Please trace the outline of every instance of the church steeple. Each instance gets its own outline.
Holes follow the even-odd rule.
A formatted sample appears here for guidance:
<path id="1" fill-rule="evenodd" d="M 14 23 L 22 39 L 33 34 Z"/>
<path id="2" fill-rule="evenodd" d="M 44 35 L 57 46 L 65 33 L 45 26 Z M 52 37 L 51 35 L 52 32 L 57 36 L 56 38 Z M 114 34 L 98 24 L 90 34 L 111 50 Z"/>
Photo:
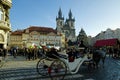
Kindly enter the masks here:
<path id="1" fill-rule="evenodd" d="M 58 14 L 58 18 L 62 18 L 62 12 L 60 7 Z"/>
<path id="2" fill-rule="evenodd" d="M 59 8 L 58 15 L 56 18 L 56 29 L 58 32 L 62 32 L 62 29 L 64 25 L 64 16 L 63 18 L 61 8 Z"/>
<path id="3" fill-rule="evenodd" d="M 74 26 L 75 19 L 73 17 L 71 9 L 70 10 L 68 13 L 68 19 L 67 17 L 64 23 L 64 18 L 62 13 L 61 8 L 59 8 L 57 17 L 56 18 L 56 29 L 58 33 L 64 33 L 66 38 L 67 38 L 67 40 L 75 41 L 76 37 L 75 36 L 75 24 Z"/>
<path id="4" fill-rule="evenodd" d="M 59 16 L 55 19 L 60 19 L 64 20 L 64 16 L 63 18 L 61 8 L 59 8 L 58 15 Z"/>
<path id="5" fill-rule="evenodd" d="M 72 19 L 72 13 L 70 8 L 69 14 L 67 15 L 69 15 L 69 19 Z"/>
<path id="6" fill-rule="evenodd" d="M 73 17 L 71 9 L 70 8 L 68 15 L 68 19 L 66 19 L 66 23 L 70 29 L 75 29 L 75 24 L 74 26 L 75 19 Z"/>

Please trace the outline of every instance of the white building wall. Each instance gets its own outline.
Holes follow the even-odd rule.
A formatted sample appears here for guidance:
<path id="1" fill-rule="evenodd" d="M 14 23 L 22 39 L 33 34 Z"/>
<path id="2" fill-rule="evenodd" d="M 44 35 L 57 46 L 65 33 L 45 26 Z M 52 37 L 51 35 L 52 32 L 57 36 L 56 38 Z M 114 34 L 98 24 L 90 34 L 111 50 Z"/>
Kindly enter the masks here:
<path id="1" fill-rule="evenodd" d="M 120 41 L 120 28 L 115 29 L 117 30 L 112 30 L 109 28 L 105 31 L 103 31 L 96 36 L 94 38 L 95 41 L 92 41 L 94 44 L 96 40 L 107 39 L 118 38 Z"/>

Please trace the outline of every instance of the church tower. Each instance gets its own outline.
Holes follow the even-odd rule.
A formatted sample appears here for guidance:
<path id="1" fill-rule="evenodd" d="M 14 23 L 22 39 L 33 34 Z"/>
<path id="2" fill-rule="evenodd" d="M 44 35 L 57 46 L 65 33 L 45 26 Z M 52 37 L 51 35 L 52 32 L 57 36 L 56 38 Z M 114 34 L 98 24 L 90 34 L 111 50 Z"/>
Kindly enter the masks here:
<path id="1" fill-rule="evenodd" d="M 65 36 L 67 40 L 71 40 L 73 43 L 76 39 L 75 32 L 75 27 L 74 22 L 75 24 L 75 19 L 73 17 L 71 10 L 69 11 L 68 15 L 68 19 L 66 19 L 65 23 L 64 21 L 64 17 L 62 15 L 61 7 L 58 12 L 58 17 L 56 17 L 56 30 L 61 33 L 65 34 Z"/>
<path id="2" fill-rule="evenodd" d="M 75 24 L 74 26 L 75 19 L 73 18 L 71 10 L 70 10 L 68 14 L 68 17 L 70 18 L 66 19 L 66 22 L 71 29 L 75 29 Z"/>
<path id="3" fill-rule="evenodd" d="M 68 19 L 66 19 L 65 26 L 63 27 L 67 30 L 64 31 L 66 35 L 66 37 L 69 39 L 67 40 L 75 41 L 75 27 L 74 22 L 75 24 L 75 19 L 73 17 L 71 10 L 70 10 L 68 14 Z"/>
<path id="4" fill-rule="evenodd" d="M 58 12 L 58 17 L 56 17 L 56 30 L 61 33 L 62 33 L 64 22 L 64 17 L 62 15 L 61 7 Z"/>

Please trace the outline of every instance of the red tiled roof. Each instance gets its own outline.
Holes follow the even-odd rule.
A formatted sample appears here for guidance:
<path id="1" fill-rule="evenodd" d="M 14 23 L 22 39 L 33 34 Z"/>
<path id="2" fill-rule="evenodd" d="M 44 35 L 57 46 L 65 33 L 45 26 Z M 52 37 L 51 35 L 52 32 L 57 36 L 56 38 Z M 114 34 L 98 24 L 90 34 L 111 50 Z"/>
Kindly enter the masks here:
<path id="1" fill-rule="evenodd" d="M 26 28 L 29 29 L 29 32 L 35 31 L 46 34 L 51 33 L 49 32 L 57 33 L 57 31 L 52 28 L 46 27 L 33 26 L 28 27 L 30 28 Z M 25 30 L 17 30 L 13 32 L 11 32 L 11 35 L 22 35 L 22 32 L 23 34 Z"/>
<path id="2" fill-rule="evenodd" d="M 22 35 L 23 31 L 24 30 L 15 30 L 17 31 L 11 32 L 11 35 Z"/>
<path id="3" fill-rule="evenodd" d="M 118 39 L 107 39 L 103 40 L 97 40 L 95 44 L 94 45 L 95 47 L 108 46 L 113 46 L 117 44 L 118 43 Z"/>
<path id="4" fill-rule="evenodd" d="M 36 31 L 37 31 L 41 33 L 48 33 L 52 32 L 56 33 L 57 31 L 52 28 L 44 27 L 32 26 L 28 28 L 29 30 L 29 32 Z"/>

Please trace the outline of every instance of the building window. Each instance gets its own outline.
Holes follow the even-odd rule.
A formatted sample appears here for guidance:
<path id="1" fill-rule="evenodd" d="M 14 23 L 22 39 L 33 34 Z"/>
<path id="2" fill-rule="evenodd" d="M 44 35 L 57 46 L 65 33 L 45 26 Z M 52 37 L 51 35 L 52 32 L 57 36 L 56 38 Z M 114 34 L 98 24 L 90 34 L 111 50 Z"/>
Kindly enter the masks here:
<path id="1" fill-rule="evenodd" d="M 2 20 L 2 17 L 3 13 L 1 9 L 0 10 L 0 20 Z"/>

